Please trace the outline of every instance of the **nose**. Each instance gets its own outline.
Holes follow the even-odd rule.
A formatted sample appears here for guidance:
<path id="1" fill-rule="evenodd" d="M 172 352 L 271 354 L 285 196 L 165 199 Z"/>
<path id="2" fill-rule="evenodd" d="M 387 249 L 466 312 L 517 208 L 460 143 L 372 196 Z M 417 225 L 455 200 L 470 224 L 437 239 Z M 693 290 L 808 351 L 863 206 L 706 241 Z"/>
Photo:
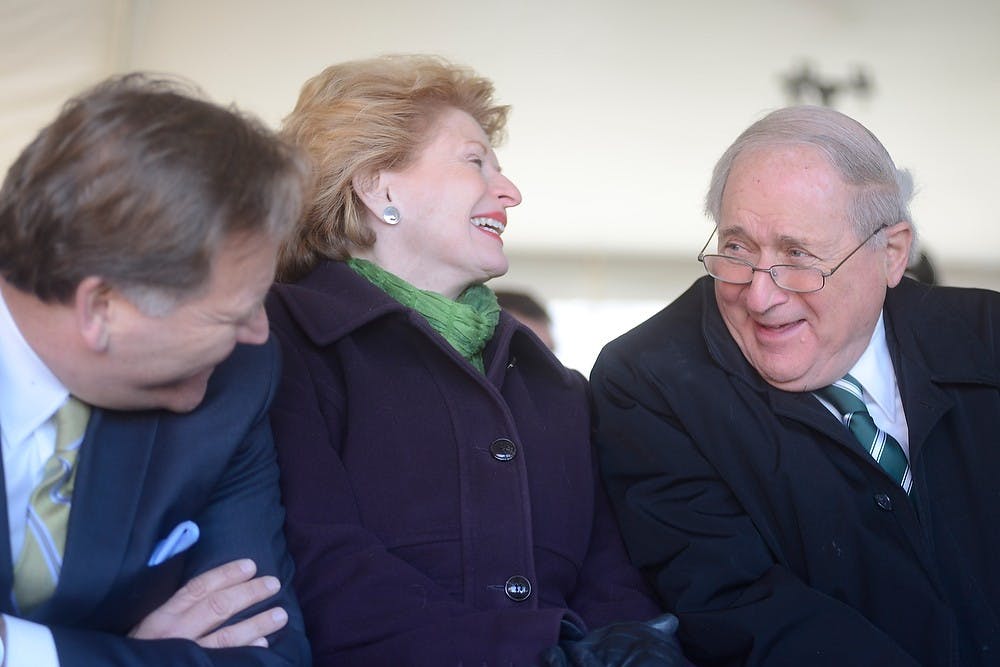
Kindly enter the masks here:
<path id="1" fill-rule="evenodd" d="M 269 333 L 269 326 L 267 316 L 262 304 L 249 319 L 238 328 L 236 337 L 238 342 L 242 343 L 258 345 L 263 344 L 268 339 Z"/>
<path id="2" fill-rule="evenodd" d="M 789 294 L 786 290 L 779 288 L 768 271 L 764 270 L 757 270 L 754 274 L 750 284 L 745 287 L 745 296 L 747 309 L 754 313 L 761 314 L 773 307 L 787 301 Z"/>
<path id="3" fill-rule="evenodd" d="M 496 194 L 503 204 L 505 208 L 516 206 L 521 203 L 522 199 L 520 191 L 508 177 L 501 173 L 498 173 L 495 178 L 493 186 Z"/>

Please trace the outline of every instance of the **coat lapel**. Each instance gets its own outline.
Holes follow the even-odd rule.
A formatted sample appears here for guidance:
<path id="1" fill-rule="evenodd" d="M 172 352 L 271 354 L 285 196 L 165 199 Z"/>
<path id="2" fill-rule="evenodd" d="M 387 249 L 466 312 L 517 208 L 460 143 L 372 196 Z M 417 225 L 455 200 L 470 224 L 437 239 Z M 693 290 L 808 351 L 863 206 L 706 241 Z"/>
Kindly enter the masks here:
<path id="1" fill-rule="evenodd" d="M 954 405 L 953 399 L 931 379 L 926 369 L 903 357 L 897 367 L 897 375 L 901 397 L 906 417 L 909 437 L 909 458 L 911 462 L 916 460 L 924 443 L 934 427 L 939 421 Z"/>
<path id="2" fill-rule="evenodd" d="M 768 388 L 764 390 L 775 414 L 795 420 L 841 444 L 865 459 L 875 463 L 869 452 L 865 451 L 857 440 L 830 411 L 825 408 L 811 392 L 796 393 L 786 392 L 772 388 Z"/>
<path id="3" fill-rule="evenodd" d="M 50 622 L 71 623 L 90 614 L 107 594 L 116 579 L 126 553 L 154 442 L 158 420 L 148 412 L 125 413 L 94 410 L 82 448 L 75 484 L 62 572 L 53 598 L 39 609 L 38 615 Z M 63 607 L 62 600 L 72 601 Z"/>
<path id="4" fill-rule="evenodd" d="M 993 357 L 968 321 L 949 309 L 939 308 L 925 314 L 919 288 L 905 281 L 897 288 L 890 291 L 886 301 L 886 317 L 887 334 L 907 423 L 909 438 L 910 461 L 916 460 L 924 443 L 935 426 L 955 404 L 944 385 L 951 384 L 982 384 L 1000 387 L 1000 375 Z"/>

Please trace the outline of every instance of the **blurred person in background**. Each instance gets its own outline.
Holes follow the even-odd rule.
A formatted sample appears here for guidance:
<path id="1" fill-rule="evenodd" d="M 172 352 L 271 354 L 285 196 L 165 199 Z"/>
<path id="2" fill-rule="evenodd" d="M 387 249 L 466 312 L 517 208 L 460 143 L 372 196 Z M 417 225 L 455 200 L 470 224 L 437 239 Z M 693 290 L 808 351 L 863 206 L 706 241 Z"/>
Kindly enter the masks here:
<path id="1" fill-rule="evenodd" d="M 551 350 L 555 350 L 555 344 L 552 329 L 552 324 L 550 316 L 544 305 L 533 296 L 523 291 L 497 289 L 495 293 L 501 309 L 506 311 L 536 334 L 541 341 Z"/>
<path id="2" fill-rule="evenodd" d="M 904 275 L 920 282 L 930 285 L 934 285 L 939 284 L 935 267 L 928 254 L 924 251 L 920 251 L 915 258 L 908 265 Z"/>

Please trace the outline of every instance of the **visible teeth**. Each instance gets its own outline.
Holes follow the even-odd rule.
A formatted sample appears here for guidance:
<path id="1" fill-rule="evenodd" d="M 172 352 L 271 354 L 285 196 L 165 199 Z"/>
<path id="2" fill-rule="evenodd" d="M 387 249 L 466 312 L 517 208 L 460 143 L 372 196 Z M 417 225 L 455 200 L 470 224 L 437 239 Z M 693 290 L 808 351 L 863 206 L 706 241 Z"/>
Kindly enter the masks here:
<path id="1" fill-rule="evenodd" d="M 479 227 L 485 227 L 499 234 L 503 234 L 506 224 L 492 218 L 484 217 L 476 217 L 471 219 L 471 223 Z"/>

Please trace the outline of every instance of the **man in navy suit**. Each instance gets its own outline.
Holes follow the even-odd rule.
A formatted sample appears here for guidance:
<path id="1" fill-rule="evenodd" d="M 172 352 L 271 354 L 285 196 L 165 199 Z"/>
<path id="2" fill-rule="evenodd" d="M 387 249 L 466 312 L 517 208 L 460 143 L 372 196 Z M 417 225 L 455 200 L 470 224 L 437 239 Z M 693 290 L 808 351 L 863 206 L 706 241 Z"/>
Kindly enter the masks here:
<path id="1" fill-rule="evenodd" d="M 309 652 L 298 607 L 289 585 L 292 566 L 285 550 L 275 462 L 267 415 L 279 363 L 261 303 L 272 281 L 278 247 L 301 211 L 309 176 L 304 158 L 253 120 L 206 102 L 175 83 L 132 75 L 112 79 L 70 101 L 12 165 L 0 193 L 0 435 L 2 439 L 4 492 L 0 498 L 0 601 L 7 666 L 235 664 L 308 664 Z M 38 523 L 35 489 L 62 452 L 63 427 L 53 421 L 69 401 L 83 406 L 74 459 L 62 458 L 68 482 L 59 499 L 67 507 L 63 538 L 47 540 L 49 520 Z M 43 561 L 52 580 L 34 590 L 21 573 L 31 569 L 28 543 L 58 544 Z"/>
<path id="2" fill-rule="evenodd" d="M 697 665 L 928 666 L 974 667 L 1000 664 L 1000 575 L 1000 294 L 987 290 L 926 286 L 904 277 L 915 234 L 909 211 L 913 182 L 868 129 L 833 109 L 795 107 L 773 111 L 743 132 L 717 163 L 705 207 L 717 225 L 699 256 L 708 274 L 657 315 L 606 347 L 592 372 L 600 462 L 631 556 L 650 577 L 667 608 L 678 615 L 685 652 Z"/>

